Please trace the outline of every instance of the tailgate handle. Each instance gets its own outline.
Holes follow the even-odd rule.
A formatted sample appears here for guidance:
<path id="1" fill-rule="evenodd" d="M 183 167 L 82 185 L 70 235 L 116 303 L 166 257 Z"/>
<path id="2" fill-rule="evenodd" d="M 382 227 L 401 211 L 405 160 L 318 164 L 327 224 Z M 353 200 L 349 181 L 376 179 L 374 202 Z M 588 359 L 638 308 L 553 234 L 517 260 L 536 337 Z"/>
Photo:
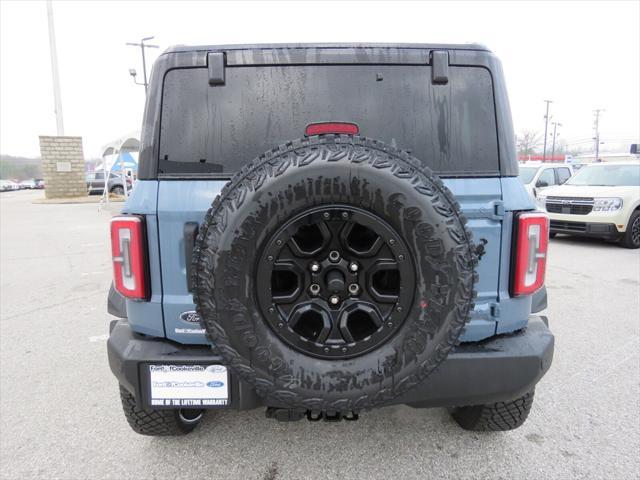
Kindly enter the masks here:
<path id="1" fill-rule="evenodd" d="M 193 251 L 198 231 L 199 224 L 196 222 L 187 222 L 184 226 L 184 251 L 185 255 L 186 277 L 187 288 L 189 292 L 193 292 L 194 288 L 192 280 L 192 259 Z"/>

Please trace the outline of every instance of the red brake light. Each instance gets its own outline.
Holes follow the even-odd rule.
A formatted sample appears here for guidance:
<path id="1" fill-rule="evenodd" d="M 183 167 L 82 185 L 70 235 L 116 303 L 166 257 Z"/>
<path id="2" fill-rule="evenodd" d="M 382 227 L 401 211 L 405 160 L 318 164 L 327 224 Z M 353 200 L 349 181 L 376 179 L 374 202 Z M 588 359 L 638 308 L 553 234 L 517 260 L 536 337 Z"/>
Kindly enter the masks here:
<path id="1" fill-rule="evenodd" d="M 516 296 L 531 295 L 544 285 L 549 234 L 549 220 L 546 214 L 540 212 L 518 213 L 515 218 L 515 256 L 512 270 L 511 295 Z"/>
<path id="2" fill-rule="evenodd" d="M 114 282 L 116 290 L 128 298 L 139 300 L 148 300 L 148 294 L 147 265 L 145 243 L 144 220 L 138 216 L 119 216 L 111 219 L 111 243 L 114 274 Z"/>
<path id="3" fill-rule="evenodd" d="M 357 135 L 359 132 L 359 128 L 357 124 L 344 122 L 323 122 L 321 123 L 313 123 L 308 125 L 305 130 L 305 135 L 309 136 L 325 134 L 344 134 Z"/>

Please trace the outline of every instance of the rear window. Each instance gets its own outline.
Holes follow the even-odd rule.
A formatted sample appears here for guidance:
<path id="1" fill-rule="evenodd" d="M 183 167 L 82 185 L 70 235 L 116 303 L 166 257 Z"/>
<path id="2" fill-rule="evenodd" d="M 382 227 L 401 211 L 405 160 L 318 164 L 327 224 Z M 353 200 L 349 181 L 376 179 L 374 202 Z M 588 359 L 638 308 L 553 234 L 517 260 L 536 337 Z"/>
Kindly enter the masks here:
<path id="1" fill-rule="evenodd" d="M 206 174 L 227 178 L 258 155 L 286 141 L 302 137 L 308 124 L 325 121 L 344 121 L 359 124 L 361 135 L 380 140 L 410 152 L 437 173 L 447 175 L 498 175 L 499 166 L 493 92 L 490 72 L 482 68 L 451 66 L 448 85 L 432 85 L 430 66 L 352 65 L 297 65 L 293 66 L 259 66 L 227 67 L 225 85 L 210 87 L 206 68 L 174 69 L 166 74 L 163 85 L 159 169 L 159 174 Z"/>

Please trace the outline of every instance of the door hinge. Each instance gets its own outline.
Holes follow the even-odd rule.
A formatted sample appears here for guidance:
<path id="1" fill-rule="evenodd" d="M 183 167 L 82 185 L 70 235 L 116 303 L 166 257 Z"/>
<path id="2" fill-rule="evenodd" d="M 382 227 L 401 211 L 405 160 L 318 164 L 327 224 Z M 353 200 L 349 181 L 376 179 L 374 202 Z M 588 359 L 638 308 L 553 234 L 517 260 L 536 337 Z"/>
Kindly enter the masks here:
<path id="1" fill-rule="evenodd" d="M 209 85 L 213 86 L 224 85 L 225 83 L 225 67 L 226 61 L 224 52 L 209 52 L 207 56 L 207 65 L 208 69 Z"/>
<path id="2" fill-rule="evenodd" d="M 503 201 L 499 200 L 493 202 L 493 218 L 498 219 L 503 219 L 505 215 L 505 210 Z"/>
<path id="3" fill-rule="evenodd" d="M 490 303 L 489 306 L 489 313 L 492 318 L 497 319 L 500 317 L 500 305 L 497 303 Z"/>
<path id="4" fill-rule="evenodd" d="M 443 85 L 448 83 L 449 77 L 449 55 L 448 51 L 438 50 L 430 51 L 430 57 L 432 84 L 438 84 Z"/>
<path id="5" fill-rule="evenodd" d="M 463 213 L 467 219 L 480 218 L 487 218 L 493 220 L 501 221 L 505 217 L 505 212 L 504 203 L 500 200 L 496 200 L 482 206 L 483 207 L 475 208 L 463 209 Z"/>

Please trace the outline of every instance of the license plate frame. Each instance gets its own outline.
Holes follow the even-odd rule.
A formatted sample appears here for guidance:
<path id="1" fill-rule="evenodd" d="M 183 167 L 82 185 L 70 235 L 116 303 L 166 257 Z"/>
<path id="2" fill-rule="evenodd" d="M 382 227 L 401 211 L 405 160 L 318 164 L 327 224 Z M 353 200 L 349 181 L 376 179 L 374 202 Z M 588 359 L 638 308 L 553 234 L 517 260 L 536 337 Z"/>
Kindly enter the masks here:
<path id="1" fill-rule="evenodd" d="M 149 407 L 155 409 L 164 409 L 187 408 L 207 409 L 226 408 L 230 405 L 231 394 L 230 376 L 227 367 L 217 364 L 189 363 L 172 363 L 166 362 L 145 364 L 141 366 L 145 383 L 143 390 L 145 394 L 145 404 Z"/>

